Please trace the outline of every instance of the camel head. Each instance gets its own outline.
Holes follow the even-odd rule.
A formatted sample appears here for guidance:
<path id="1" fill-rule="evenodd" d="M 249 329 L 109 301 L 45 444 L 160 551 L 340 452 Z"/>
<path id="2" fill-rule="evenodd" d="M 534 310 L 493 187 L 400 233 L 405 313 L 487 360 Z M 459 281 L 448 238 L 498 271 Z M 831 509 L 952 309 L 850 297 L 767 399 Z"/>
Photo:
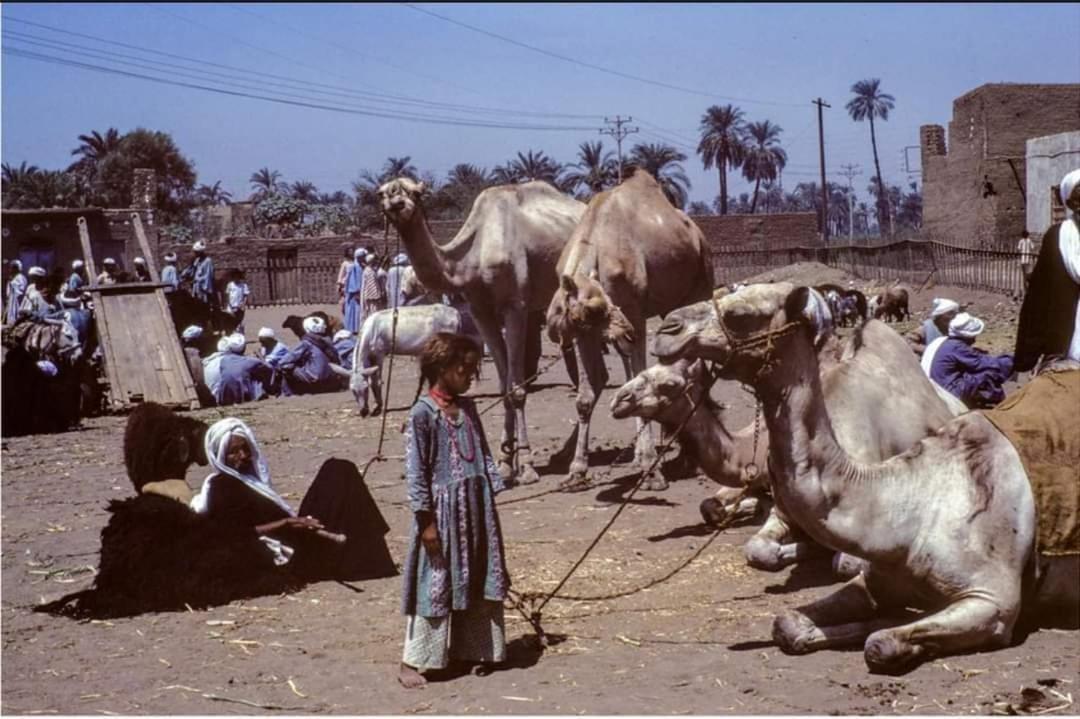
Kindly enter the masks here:
<path id="1" fill-rule="evenodd" d="M 400 177 L 383 184 L 378 188 L 377 193 L 381 209 L 390 221 L 396 224 L 409 221 L 421 205 L 420 201 L 427 189 L 427 184 L 406 177 Z"/>
<path id="2" fill-rule="evenodd" d="M 615 394 L 610 407 L 613 418 L 620 419 L 631 417 L 639 417 L 650 420 L 656 419 L 686 394 L 687 385 L 691 382 L 697 382 L 704 389 L 704 364 L 699 360 L 681 359 L 670 365 L 656 364 L 644 370 L 623 385 Z"/>
<path id="3" fill-rule="evenodd" d="M 694 357 L 715 361 L 726 378 L 750 381 L 758 372 L 770 353 L 773 359 L 783 356 L 795 335 L 808 331 L 816 351 L 831 334 L 832 319 L 827 302 L 819 292 L 807 287 L 796 287 L 789 283 L 751 285 L 729 294 L 720 294 L 711 301 L 700 302 L 674 311 L 667 316 L 658 331 L 652 351 L 663 361 L 672 361 L 681 357 Z"/>
<path id="4" fill-rule="evenodd" d="M 588 278 L 578 275 L 562 275 L 559 288 L 553 297 L 547 312 L 547 323 L 549 335 L 554 342 L 563 343 L 579 333 L 600 332 L 604 340 L 615 344 L 620 353 L 628 356 L 632 350 L 635 336 L 632 324 L 623 312 L 614 304 L 601 285 L 594 271 Z"/>

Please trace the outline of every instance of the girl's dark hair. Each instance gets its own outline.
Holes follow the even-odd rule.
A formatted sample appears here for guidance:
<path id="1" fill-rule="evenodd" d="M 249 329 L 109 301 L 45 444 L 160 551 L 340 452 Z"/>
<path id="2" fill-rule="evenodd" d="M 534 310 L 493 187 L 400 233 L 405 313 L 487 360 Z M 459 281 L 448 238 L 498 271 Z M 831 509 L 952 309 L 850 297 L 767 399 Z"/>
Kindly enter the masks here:
<path id="1" fill-rule="evenodd" d="M 420 376 L 417 393 L 418 398 L 426 380 L 429 386 L 434 386 L 441 373 L 447 368 L 464 362 L 469 354 L 481 355 L 481 349 L 476 342 L 466 336 L 445 332 L 436 334 L 427 341 L 419 356 L 420 368 Z"/>

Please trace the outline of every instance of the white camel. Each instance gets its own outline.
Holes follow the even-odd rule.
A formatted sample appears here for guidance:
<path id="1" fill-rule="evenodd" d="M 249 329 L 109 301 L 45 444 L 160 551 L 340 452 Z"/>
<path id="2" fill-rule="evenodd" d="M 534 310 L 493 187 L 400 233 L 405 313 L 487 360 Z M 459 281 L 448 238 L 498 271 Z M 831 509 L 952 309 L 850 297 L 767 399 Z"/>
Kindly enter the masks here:
<path id="1" fill-rule="evenodd" d="M 715 301 L 713 323 L 690 342 L 676 335 L 659 334 L 654 349 L 659 357 L 697 356 L 718 362 L 722 376 L 752 385 L 760 400 L 770 433 L 769 456 L 775 498 L 794 522 L 820 544 L 866 559 L 869 568 L 834 593 L 818 601 L 780 614 L 773 624 L 773 638 L 786 653 L 805 653 L 831 647 L 863 645 L 865 661 L 872 672 L 899 673 L 931 657 L 1003 646 L 1011 640 L 1022 604 L 1046 618 L 1062 613 L 1074 624 L 1080 611 L 1080 548 L 1067 548 L 1060 557 L 1036 551 L 1036 496 L 1016 446 L 980 411 L 960 415 L 901 454 L 874 465 L 853 461 L 837 440 L 825 402 L 815 343 L 826 331 L 820 310 L 825 299 L 810 289 L 779 283 L 751 286 Z M 1036 378 L 1033 383 L 1052 382 L 1058 397 L 1080 403 L 1080 371 Z M 1066 468 L 1080 466 L 1080 451 L 1074 437 L 1047 437 L 1043 428 L 1033 439 L 1069 449 Z M 905 609 L 916 608 L 924 612 L 912 621 Z M 1070 432 L 1068 411 L 1060 432 Z M 1044 401 L 1039 411 L 1053 411 Z"/>
<path id="2" fill-rule="evenodd" d="M 371 413 L 377 415 L 383 408 L 381 378 L 384 359 L 390 354 L 410 356 L 419 355 L 427 341 L 436 334 L 442 332 L 463 334 L 462 316 L 458 310 L 440 303 L 428 305 L 404 306 L 397 308 L 398 318 L 396 331 L 393 326 L 393 309 L 387 309 L 373 313 L 364 320 L 358 340 L 353 350 L 352 367 L 349 386 L 360 408 L 361 416 L 368 416 L 368 392 L 370 388 L 375 395 L 375 406 Z M 477 335 L 473 339 L 483 349 L 483 342 Z"/>
<path id="3" fill-rule="evenodd" d="M 540 320 L 559 282 L 555 266 L 586 206 L 544 182 L 533 182 L 489 188 L 478 196 L 463 226 L 452 240 L 440 245 L 432 236 L 422 208 L 423 183 L 400 177 L 381 186 L 378 192 L 383 211 L 397 229 L 420 282 L 431 292 L 462 293 L 470 304 L 472 315 L 494 359 L 499 376 L 501 392 L 506 396 L 504 424 L 499 459 L 500 474 L 512 476 L 515 451 L 519 467 L 516 480 L 523 485 L 540 479 L 532 464 L 525 414 L 526 357 L 530 347 L 538 350 Z M 568 369 L 576 375 L 576 363 L 567 355 Z"/>

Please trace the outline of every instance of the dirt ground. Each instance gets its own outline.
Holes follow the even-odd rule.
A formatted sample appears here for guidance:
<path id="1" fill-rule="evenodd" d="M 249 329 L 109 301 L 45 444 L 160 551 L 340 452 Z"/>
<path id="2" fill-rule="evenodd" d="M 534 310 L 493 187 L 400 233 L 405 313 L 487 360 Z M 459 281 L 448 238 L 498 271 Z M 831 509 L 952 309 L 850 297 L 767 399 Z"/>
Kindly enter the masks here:
<path id="1" fill-rule="evenodd" d="M 659 585 L 617 600 L 552 601 L 543 612 L 543 627 L 556 641 L 540 653 L 529 624 L 508 610 L 509 667 L 486 677 L 467 675 L 432 682 L 422 690 L 404 691 L 394 679 L 403 639 L 399 577 L 360 583 L 319 582 L 291 595 L 261 597 L 203 611 L 146 614 L 130 618 L 80 622 L 30 611 L 37 605 L 91 584 L 108 500 L 132 493 L 121 462 L 123 416 L 91 419 L 80 432 L 4 440 L 2 456 L 2 711 L 7 714 L 426 714 L 835 714 L 984 714 L 1002 711 L 1076 713 L 1073 697 L 1080 688 L 1080 634 L 1040 629 L 1006 650 L 933 660 L 901 678 L 868 674 L 860 649 L 787 657 L 770 642 L 770 625 L 776 611 L 816 599 L 836 588 L 825 561 L 769 575 L 746 567 L 740 547 L 757 527 L 744 525 L 723 532 L 687 567 Z M 610 419 L 608 391 L 595 412 L 591 461 L 595 488 L 579 494 L 547 493 L 565 473 L 570 458 L 561 452 L 573 429 L 573 396 L 561 363 L 542 377 L 528 402 L 529 429 L 542 482 L 500 494 L 500 512 L 515 589 L 542 591 L 553 588 L 620 505 L 637 478 L 629 463 L 634 424 Z M 684 563 L 713 536 L 700 520 L 698 504 L 715 486 L 701 478 L 675 481 L 665 493 L 639 492 L 562 592 L 586 597 L 639 587 Z M 363 465 L 377 450 L 381 419 L 355 417 L 351 396 L 346 392 L 195 412 L 209 422 L 231 413 L 251 423 L 266 451 L 276 487 L 296 506 L 321 461 L 336 455 Z M 387 539 L 394 557 L 404 556 L 410 520 L 401 473 L 401 423 L 416 386 L 415 363 L 406 358 L 395 363 L 384 462 L 374 464 L 366 480 L 391 528 Z M 973 303 L 973 311 L 989 320 L 993 349 L 1008 350 L 1017 306 L 997 296 L 936 287 L 913 295 L 912 311 L 920 317 L 936 295 Z M 713 395 L 730 405 L 730 424 L 739 428 L 753 417 L 750 395 L 737 385 L 719 383 Z M 278 326 L 291 307 L 252 310 L 246 325 L 251 338 L 262 323 Z M 789 268 L 782 278 L 805 282 L 845 280 L 810 266 Z M 482 408 L 493 401 L 496 373 L 489 361 L 474 392 Z M 498 439 L 502 406 L 483 416 L 489 438 Z M 614 387 L 623 381 L 615 355 L 608 358 Z M 194 466 L 187 480 L 196 487 L 206 470 Z"/>

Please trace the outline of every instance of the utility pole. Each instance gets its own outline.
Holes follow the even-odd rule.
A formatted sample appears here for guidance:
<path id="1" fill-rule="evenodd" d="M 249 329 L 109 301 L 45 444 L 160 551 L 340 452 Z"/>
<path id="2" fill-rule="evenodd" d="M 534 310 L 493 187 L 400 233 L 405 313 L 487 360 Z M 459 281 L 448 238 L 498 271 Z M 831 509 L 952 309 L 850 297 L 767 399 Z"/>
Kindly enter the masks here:
<path id="1" fill-rule="evenodd" d="M 853 243 L 853 230 L 854 202 L 853 179 L 857 176 L 862 174 L 858 165 L 852 164 L 846 164 L 841 166 L 843 170 L 842 175 L 848 180 L 849 192 L 849 243 Z"/>
<path id="2" fill-rule="evenodd" d="M 622 141 L 627 135 L 639 132 L 639 127 L 628 127 L 624 128 L 623 125 L 632 121 L 632 117 L 628 117 L 624 119 L 617 115 L 615 119 L 611 120 L 605 117 L 604 122 L 615 127 L 599 129 L 599 133 L 612 136 L 615 140 L 617 144 L 618 164 L 618 181 L 620 185 L 623 178 L 623 158 L 621 146 Z"/>
<path id="3" fill-rule="evenodd" d="M 832 108 L 819 97 L 811 103 L 817 105 L 818 111 L 819 139 L 822 202 L 821 217 L 821 229 L 823 241 L 827 243 L 828 239 L 828 196 L 826 179 L 823 125 L 823 116 L 822 111 L 823 107 Z"/>

